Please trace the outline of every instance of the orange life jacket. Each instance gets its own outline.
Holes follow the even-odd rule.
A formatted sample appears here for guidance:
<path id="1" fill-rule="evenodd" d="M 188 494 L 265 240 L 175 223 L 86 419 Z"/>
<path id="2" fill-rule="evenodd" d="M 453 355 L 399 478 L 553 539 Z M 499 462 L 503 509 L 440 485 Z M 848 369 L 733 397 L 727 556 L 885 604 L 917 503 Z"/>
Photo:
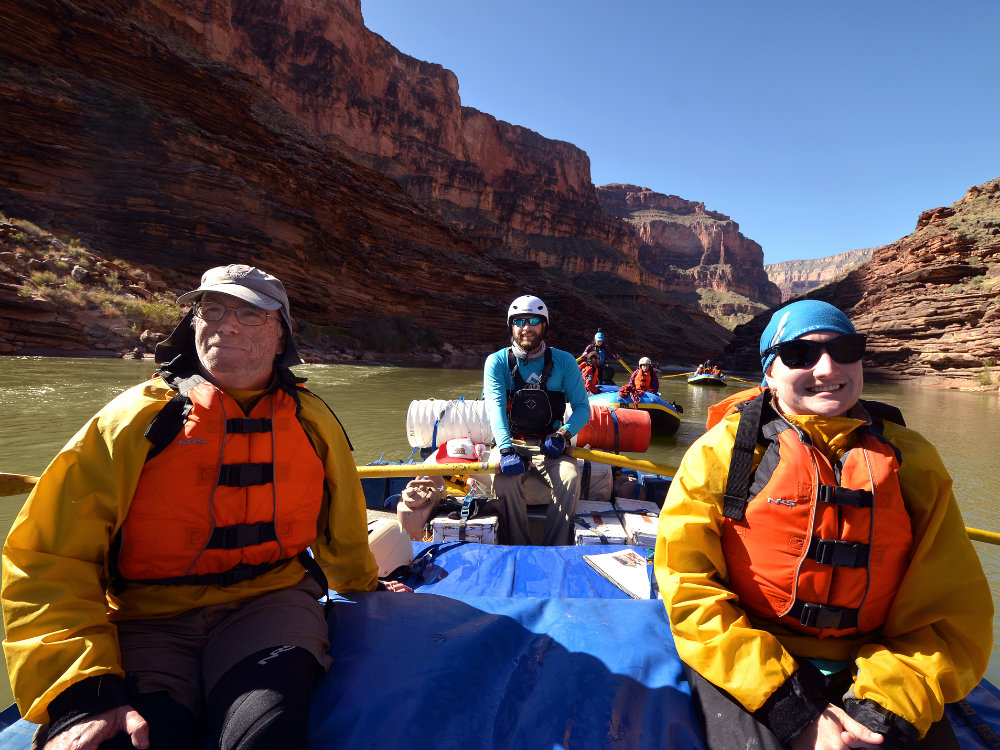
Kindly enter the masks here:
<path id="1" fill-rule="evenodd" d="M 597 386 L 598 374 L 597 368 L 587 362 L 580 365 L 581 374 L 584 381 L 585 386 L 589 392 L 597 393 L 601 391 Z"/>
<path id="2" fill-rule="evenodd" d="M 178 432 L 160 451 L 147 460 L 122 529 L 116 564 L 123 579 L 160 583 L 214 583 L 222 585 L 254 577 L 302 553 L 315 540 L 325 478 L 324 466 L 297 417 L 297 397 L 281 388 L 261 397 L 246 415 L 234 398 L 197 376 L 186 381 L 172 403 L 184 403 L 189 410 Z"/>
<path id="3" fill-rule="evenodd" d="M 633 378 L 633 385 L 637 390 L 644 391 L 650 390 L 652 379 L 652 371 L 644 371 L 641 367 L 635 371 Z"/>
<path id="4" fill-rule="evenodd" d="M 907 568 L 912 540 L 910 521 L 898 479 L 899 461 L 895 448 L 881 436 L 881 419 L 876 417 L 862 431 L 859 444 L 845 452 L 834 466 L 806 435 L 768 406 L 770 394 L 753 389 L 741 393 L 744 397 L 726 491 L 722 543 L 729 574 L 729 587 L 739 596 L 740 606 L 749 613 L 822 638 L 870 632 L 882 625 Z M 755 443 L 766 445 L 765 454 L 753 475 L 748 474 Z M 879 404 L 863 402 L 870 414 L 878 411 Z"/>

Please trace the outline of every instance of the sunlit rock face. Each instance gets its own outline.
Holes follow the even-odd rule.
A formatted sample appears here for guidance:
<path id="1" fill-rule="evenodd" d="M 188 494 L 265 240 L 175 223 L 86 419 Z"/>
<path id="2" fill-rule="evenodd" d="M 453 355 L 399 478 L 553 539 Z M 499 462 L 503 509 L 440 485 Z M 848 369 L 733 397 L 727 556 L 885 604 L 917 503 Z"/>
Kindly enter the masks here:
<path id="1" fill-rule="evenodd" d="M 841 279 L 806 295 L 826 300 L 846 311 L 859 331 L 869 334 L 868 372 L 873 378 L 890 379 L 967 380 L 984 372 L 984 364 L 995 372 L 1000 357 L 1000 178 L 971 188 L 954 204 L 920 213 L 914 232 L 887 246 L 876 248 L 871 258 Z M 755 359 L 758 340 L 768 316 L 762 316 L 738 330 L 727 355 L 747 365 Z"/>

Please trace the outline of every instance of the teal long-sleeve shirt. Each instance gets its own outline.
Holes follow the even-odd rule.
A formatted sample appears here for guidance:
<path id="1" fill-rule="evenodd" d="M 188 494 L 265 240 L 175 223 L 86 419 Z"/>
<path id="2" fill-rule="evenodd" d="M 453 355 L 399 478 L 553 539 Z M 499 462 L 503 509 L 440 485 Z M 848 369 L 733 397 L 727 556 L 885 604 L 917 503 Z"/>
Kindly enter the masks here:
<path id="1" fill-rule="evenodd" d="M 507 363 L 507 347 L 492 354 L 487 358 L 484 368 L 484 398 L 486 402 L 487 414 L 497 447 L 501 449 L 512 447 L 512 443 L 507 412 L 507 394 L 514 389 L 514 381 Z M 547 390 L 562 391 L 572 411 L 569 418 L 564 424 L 560 418 L 553 423 L 553 429 L 563 426 L 573 435 L 577 435 L 590 419 L 588 395 L 579 368 L 573 355 L 565 351 L 550 347 L 553 357 L 553 368 L 546 385 Z M 529 362 L 519 362 L 519 370 L 527 383 L 539 381 L 545 358 L 541 357 Z"/>

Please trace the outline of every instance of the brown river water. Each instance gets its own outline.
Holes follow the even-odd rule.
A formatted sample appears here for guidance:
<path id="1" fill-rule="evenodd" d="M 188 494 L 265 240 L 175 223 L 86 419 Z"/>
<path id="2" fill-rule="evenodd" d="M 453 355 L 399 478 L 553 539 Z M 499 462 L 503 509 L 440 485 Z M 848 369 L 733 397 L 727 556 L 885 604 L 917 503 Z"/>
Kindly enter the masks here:
<path id="1" fill-rule="evenodd" d="M 80 426 L 116 394 L 150 376 L 155 366 L 149 361 L 0 357 L 0 472 L 37 475 Z M 310 387 L 328 401 L 347 430 L 359 465 L 379 460 L 404 460 L 412 451 L 407 441 L 406 416 L 411 400 L 477 398 L 482 394 L 481 371 L 344 365 L 302 365 L 295 371 L 308 379 Z M 967 526 L 1000 532 L 997 447 L 1000 443 L 1000 396 L 996 393 L 975 393 L 902 385 L 866 386 L 863 397 L 892 403 L 902 410 L 909 424 L 935 443 L 954 479 L 955 490 Z M 707 407 L 735 389 L 688 386 L 683 377 L 661 377 L 661 396 L 683 406 L 682 424 L 676 436 L 656 440 L 647 453 L 632 456 L 676 467 L 686 448 L 703 432 Z M 974 543 L 990 580 L 994 602 L 1000 601 L 1000 546 L 978 542 Z M 0 498 L 0 532 L 5 536 L 25 497 Z M 987 675 L 991 682 L 1000 686 L 1000 618 L 994 619 L 994 652 Z M 0 681 L 0 708 L 12 701 L 6 678 Z"/>

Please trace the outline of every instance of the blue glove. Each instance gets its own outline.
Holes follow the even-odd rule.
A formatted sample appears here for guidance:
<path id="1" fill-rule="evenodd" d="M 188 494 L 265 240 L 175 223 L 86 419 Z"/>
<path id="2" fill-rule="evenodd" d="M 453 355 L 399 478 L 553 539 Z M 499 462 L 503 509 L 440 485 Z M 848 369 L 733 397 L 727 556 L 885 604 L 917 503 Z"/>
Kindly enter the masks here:
<path id="1" fill-rule="evenodd" d="M 550 458 L 557 458 L 562 455 L 565 450 L 566 444 L 566 439 L 564 433 L 558 431 L 551 434 L 545 439 L 543 444 L 540 449 L 543 454 Z"/>
<path id="2" fill-rule="evenodd" d="M 526 466 L 522 457 L 517 453 L 511 449 L 505 449 L 501 452 L 500 465 L 500 469 L 503 474 L 509 476 L 518 476 L 526 471 Z"/>

